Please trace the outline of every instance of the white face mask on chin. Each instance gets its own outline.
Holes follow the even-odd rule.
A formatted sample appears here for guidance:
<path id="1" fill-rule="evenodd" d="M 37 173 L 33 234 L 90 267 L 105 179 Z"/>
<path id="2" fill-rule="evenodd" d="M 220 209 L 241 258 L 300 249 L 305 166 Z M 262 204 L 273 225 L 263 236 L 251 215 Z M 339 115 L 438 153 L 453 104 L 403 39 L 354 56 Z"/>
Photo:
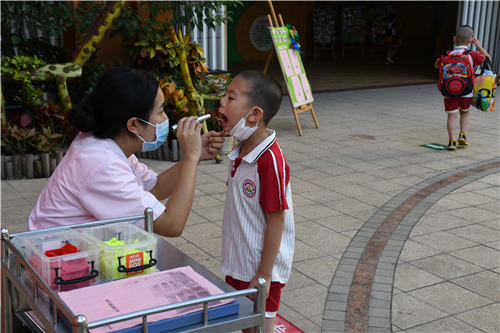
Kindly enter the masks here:
<path id="1" fill-rule="evenodd" d="M 246 122 L 246 119 L 251 112 L 257 107 L 255 105 L 252 109 L 245 117 L 240 119 L 240 120 L 229 133 L 230 136 L 232 136 L 238 140 L 245 140 L 247 139 L 257 130 L 258 126 L 258 120 L 256 126 L 252 127 L 245 126 Z"/>

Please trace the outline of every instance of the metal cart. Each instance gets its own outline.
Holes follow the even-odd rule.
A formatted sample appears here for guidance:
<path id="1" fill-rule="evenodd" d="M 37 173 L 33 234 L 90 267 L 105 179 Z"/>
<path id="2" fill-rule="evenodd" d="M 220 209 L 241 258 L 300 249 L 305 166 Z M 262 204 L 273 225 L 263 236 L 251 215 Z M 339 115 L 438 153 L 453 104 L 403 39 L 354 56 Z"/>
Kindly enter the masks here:
<path id="1" fill-rule="evenodd" d="M 161 312 L 173 310 L 194 305 L 203 304 L 203 322 L 167 331 L 171 333 L 178 332 L 228 332 L 254 326 L 256 332 L 263 332 L 265 319 L 265 298 L 266 282 L 262 279 L 258 280 L 255 287 L 246 290 L 236 291 L 218 277 L 158 236 L 158 258 L 157 268 L 162 271 L 179 267 L 188 266 L 214 284 L 226 293 L 148 309 L 89 323 L 84 315 L 75 315 L 26 260 L 10 240 L 17 235 L 9 235 L 8 230 L 2 228 L 1 243 L 2 257 L 1 261 L 2 333 L 13 333 L 12 320 L 15 314 L 18 318 L 35 332 L 48 332 L 85 333 L 94 328 L 136 318 L 142 318 L 144 333 L 148 332 L 148 323 L 147 316 Z M 208 303 L 229 298 L 235 298 L 239 303 L 239 313 L 215 319 L 208 320 Z M 140 219 L 145 219 L 145 230 L 152 233 L 152 209 L 148 208 L 143 215 L 91 222 L 69 226 L 64 228 L 81 228 L 105 224 L 132 221 Z M 33 278 L 33 284 L 30 288 L 21 276 L 25 270 L 29 272 Z M 68 322 L 72 323 L 72 327 L 68 328 L 57 316 L 59 309 L 59 315 L 65 316 Z M 38 288 L 42 289 L 49 297 L 52 304 L 38 295 Z M 33 311 L 44 327 L 43 329 L 28 312 Z M 253 302 L 244 296 L 249 295 L 256 295 Z M 58 227 L 49 229 L 55 231 L 63 228 Z"/>

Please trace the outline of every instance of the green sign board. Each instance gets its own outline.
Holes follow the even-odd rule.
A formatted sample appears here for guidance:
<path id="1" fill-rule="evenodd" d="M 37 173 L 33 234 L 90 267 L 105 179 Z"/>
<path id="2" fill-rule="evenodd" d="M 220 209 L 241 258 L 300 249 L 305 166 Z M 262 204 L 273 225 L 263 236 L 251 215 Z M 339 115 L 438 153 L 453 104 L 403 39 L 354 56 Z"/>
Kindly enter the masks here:
<path id="1" fill-rule="evenodd" d="M 279 27 L 275 28 L 270 28 L 273 42 L 285 80 L 285 84 L 287 88 L 293 107 L 297 108 L 302 105 L 310 103 L 314 101 L 309 83 L 301 60 L 300 53 L 291 47 L 291 43 L 289 31 L 286 27 Z"/>

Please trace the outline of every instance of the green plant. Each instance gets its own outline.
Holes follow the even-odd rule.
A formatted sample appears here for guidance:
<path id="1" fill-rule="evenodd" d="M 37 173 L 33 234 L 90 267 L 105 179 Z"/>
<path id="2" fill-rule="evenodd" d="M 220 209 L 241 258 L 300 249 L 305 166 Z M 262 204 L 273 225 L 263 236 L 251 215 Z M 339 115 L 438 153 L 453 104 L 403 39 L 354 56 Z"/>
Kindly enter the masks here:
<path id="1" fill-rule="evenodd" d="M 63 135 L 59 134 L 53 134 L 50 127 L 42 127 L 42 132 L 38 133 L 34 138 L 34 144 L 36 148 L 37 153 L 45 153 L 53 151 L 56 151 L 60 149 L 57 145 L 57 140 L 55 140 Z"/>
<path id="2" fill-rule="evenodd" d="M 174 68 L 180 64 L 179 60 L 175 53 L 174 46 L 169 39 L 158 34 L 155 31 L 151 30 L 146 35 L 142 33 L 139 34 L 139 41 L 129 50 L 129 55 L 134 62 L 141 67 L 145 68 L 146 70 L 150 71 L 158 67 L 165 68 L 168 64 L 169 68 Z"/>
<path id="3" fill-rule="evenodd" d="M 154 15 L 162 11 L 167 11 L 172 13 L 172 19 L 168 20 L 168 25 L 171 26 L 181 25 L 188 27 L 188 32 L 196 27 L 202 32 L 204 23 L 209 29 L 215 29 L 215 26 L 223 23 L 232 22 L 230 7 L 236 7 L 239 5 L 244 5 L 239 1 L 173 1 L 171 2 L 162 2 L 158 3 L 156 8 L 151 6 L 150 5 L 151 14 Z M 179 8 L 183 10 L 176 10 Z"/>
<path id="4" fill-rule="evenodd" d="M 232 20 L 231 16 L 232 12 L 228 8 L 243 4 L 239 1 L 142 1 L 139 10 L 137 10 L 131 6 L 122 6 L 122 14 L 118 19 L 113 29 L 110 30 L 110 39 L 120 33 L 122 40 L 122 46 L 128 51 L 131 47 L 129 41 L 137 36 L 141 33 L 153 31 L 161 36 L 166 36 L 171 27 L 176 26 L 187 26 L 188 32 L 196 26 L 202 32 L 204 23 L 209 29 L 215 29 L 216 24 L 226 23 Z M 140 13 L 148 14 L 146 20 L 142 21 Z M 157 19 L 158 14 L 164 17 L 160 20 Z"/>
<path id="5" fill-rule="evenodd" d="M 21 82 L 21 90 L 19 90 L 22 96 L 15 96 L 14 100 L 23 106 L 28 113 L 35 105 L 40 104 L 43 93 L 39 87 L 35 87 L 30 79 L 31 73 L 37 68 L 46 65 L 46 62 L 38 58 L 35 54 L 33 57 L 28 57 L 24 56 L 4 57 L 2 60 L 2 64 L 1 69 L 3 78 Z M 45 80 L 45 76 L 41 76 L 40 79 Z"/>
<path id="6" fill-rule="evenodd" d="M 170 77 L 166 77 L 168 78 L 161 79 L 159 83 L 160 88 L 164 95 L 165 101 L 164 106 L 165 106 L 173 110 L 178 114 L 185 116 L 189 111 L 189 103 L 182 89 L 177 89 L 177 86 L 175 82 L 170 81 Z"/>
<path id="7" fill-rule="evenodd" d="M 67 120 L 67 111 L 57 105 L 46 104 L 34 106 L 32 118 L 25 114 L 23 115 L 21 128 L 9 122 L 2 126 L 2 147 L 6 152 L 23 154 L 32 153 L 40 153 L 58 150 L 68 141 L 70 141 L 76 136 L 77 132 L 73 125 Z M 32 127 L 28 127 L 31 123 Z"/>
<path id="8" fill-rule="evenodd" d="M 225 73 L 223 74 L 212 75 L 212 74 L 207 75 L 207 77 L 209 82 L 208 84 L 209 92 L 216 93 L 220 91 L 221 90 L 225 90 L 228 86 L 232 80 L 230 73 Z"/>
<path id="9" fill-rule="evenodd" d="M 62 50 L 47 43 L 41 38 L 29 38 L 26 32 L 29 31 L 43 30 L 48 36 L 59 37 L 66 28 L 61 22 L 63 20 L 68 20 L 72 17 L 73 11 L 72 5 L 68 2 L 60 1 L 2 1 L 1 10 L 1 14 L 2 54 L 11 57 L 15 55 L 14 49 L 15 47 L 27 54 L 36 54 L 40 58 L 52 63 L 64 60 L 64 55 Z"/>
<path id="10" fill-rule="evenodd" d="M 139 66 L 149 71 L 157 70 L 162 68 L 166 68 L 165 73 L 172 73 L 171 69 L 174 69 L 180 65 L 180 60 L 175 51 L 174 46 L 168 37 L 163 37 L 151 29 L 146 35 L 139 33 L 139 41 L 129 50 L 129 55 L 134 62 Z M 187 55 L 187 60 L 190 71 L 193 77 L 196 76 L 202 81 L 208 71 L 205 64 L 206 60 L 203 56 L 205 52 L 197 42 L 186 43 L 185 51 Z"/>
<path id="11" fill-rule="evenodd" d="M 70 95 L 74 101 L 78 101 L 82 100 L 84 96 L 92 92 L 95 88 L 97 84 L 98 80 L 102 75 L 106 69 L 106 65 L 102 63 L 95 63 L 91 58 L 82 69 L 82 77 L 74 82 L 68 82 L 68 89 Z"/>
<path id="12" fill-rule="evenodd" d="M 34 127 L 30 128 L 20 128 L 16 125 L 12 125 L 11 123 L 6 123 L 2 128 L 2 136 L 1 143 L 2 149 L 10 153 L 16 153 L 21 154 L 34 153 L 36 150 L 35 137 L 38 133 Z"/>
<path id="13" fill-rule="evenodd" d="M 56 141 L 57 146 L 63 147 L 65 143 L 69 142 L 75 137 L 77 133 L 77 129 L 69 121 L 67 117 L 67 112 L 64 108 L 59 105 L 46 104 L 39 106 L 35 106 L 34 111 L 35 115 L 32 117 L 37 120 L 37 124 L 41 129 L 45 128 L 50 129 L 51 133 L 57 133 L 61 134 L 60 139 Z"/>

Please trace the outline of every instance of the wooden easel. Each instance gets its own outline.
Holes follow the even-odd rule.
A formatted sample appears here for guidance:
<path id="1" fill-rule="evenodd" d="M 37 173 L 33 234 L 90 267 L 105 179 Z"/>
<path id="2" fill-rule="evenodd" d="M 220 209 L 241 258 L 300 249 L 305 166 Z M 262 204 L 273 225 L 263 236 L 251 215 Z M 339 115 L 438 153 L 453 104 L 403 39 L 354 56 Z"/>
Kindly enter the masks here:
<path id="1" fill-rule="evenodd" d="M 298 114 L 306 111 L 310 110 L 315 124 L 317 129 L 319 127 L 312 105 L 312 103 L 308 103 L 300 106 L 298 108 L 294 107 L 291 96 L 290 97 L 290 101 L 292 109 L 298 130 L 301 137 L 302 135 L 302 131 L 300 125 L 299 119 L 298 118 Z M 282 19 L 281 14 L 278 14 L 280 22 L 279 25 L 271 0 L 268 1 L 270 8 L 271 12 L 274 19 L 275 25 L 277 27 L 286 27 Z M 270 50 L 263 73 L 266 73 L 274 51 L 274 47 Z M 273 28 L 273 23 L 271 15 L 267 14 L 270 27 Z"/>
<path id="2" fill-rule="evenodd" d="M 317 56 L 317 50 L 332 50 L 334 60 L 336 60 L 335 52 L 333 43 L 316 43 L 315 41 L 314 46 L 314 60 L 316 60 Z M 321 51 L 319 54 L 321 55 Z"/>
<path id="3" fill-rule="evenodd" d="M 359 42 L 343 42 L 342 55 L 342 59 L 344 59 L 344 53 L 345 49 L 361 49 L 362 56 L 362 60 L 364 58 L 364 54 L 363 43 Z"/>

